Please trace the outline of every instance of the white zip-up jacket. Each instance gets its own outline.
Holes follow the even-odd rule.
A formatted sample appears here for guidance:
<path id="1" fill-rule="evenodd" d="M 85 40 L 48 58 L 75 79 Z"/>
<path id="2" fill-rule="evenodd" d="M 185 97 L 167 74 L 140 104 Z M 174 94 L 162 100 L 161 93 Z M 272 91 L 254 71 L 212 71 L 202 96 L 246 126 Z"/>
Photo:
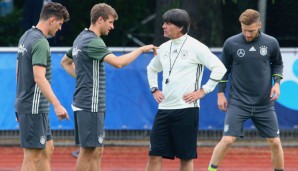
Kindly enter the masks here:
<path id="1" fill-rule="evenodd" d="M 163 71 L 162 91 L 165 97 L 165 98 L 159 105 L 159 109 L 179 109 L 193 107 L 201 107 L 198 99 L 195 104 L 191 103 L 186 103 L 183 99 L 183 95 L 190 93 L 201 88 L 201 83 L 204 67 L 205 65 L 211 72 L 210 77 L 206 84 L 205 83 L 202 87 L 206 94 L 214 90 L 214 89 L 226 72 L 226 69 L 220 60 L 211 52 L 207 46 L 197 40 L 186 34 L 177 39 L 167 41 L 159 47 L 157 55 L 151 61 L 147 67 L 147 75 L 150 88 L 153 87 L 158 87 L 158 73 Z M 171 75 L 168 74 L 171 69 Z M 168 78 L 168 84 L 165 83 Z"/>

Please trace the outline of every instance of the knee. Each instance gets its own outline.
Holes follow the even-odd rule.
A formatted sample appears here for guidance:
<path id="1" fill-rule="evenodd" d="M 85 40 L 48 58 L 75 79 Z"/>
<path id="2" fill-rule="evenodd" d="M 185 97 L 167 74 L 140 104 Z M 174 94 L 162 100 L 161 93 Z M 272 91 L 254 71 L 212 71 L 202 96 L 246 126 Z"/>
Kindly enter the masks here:
<path id="1" fill-rule="evenodd" d="M 81 148 L 80 151 L 79 155 L 85 156 L 83 157 L 89 160 L 96 160 L 100 159 L 103 153 L 103 148 L 101 147 L 94 147 L 90 148 Z"/>
<path id="2" fill-rule="evenodd" d="M 39 153 L 33 157 L 33 162 L 36 163 L 40 163 L 41 160 L 42 162 L 43 158 L 44 158 L 42 153 Z"/>
<path id="3" fill-rule="evenodd" d="M 267 138 L 267 141 L 270 147 L 273 148 L 278 148 L 282 145 L 281 144 L 280 138 Z"/>
<path id="4" fill-rule="evenodd" d="M 236 141 L 236 137 L 226 136 L 225 136 L 221 139 L 221 143 L 226 146 L 230 146 Z"/>
<path id="5" fill-rule="evenodd" d="M 95 149 L 94 156 L 94 157 L 98 158 L 102 158 L 101 157 L 103 153 L 103 147 L 98 147 Z"/>
<path id="6" fill-rule="evenodd" d="M 54 145 L 50 145 L 49 149 L 48 150 L 49 155 L 52 155 L 54 151 Z"/>
<path id="7" fill-rule="evenodd" d="M 181 159 L 180 163 L 181 161 L 181 166 L 191 166 L 192 168 L 193 164 L 193 160 L 192 159 L 184 160 L 186 159 Z"/>
<path id="8" fill-rule="evenodd" d="M 43 152 L 40 152 L 36 153 L 33 157 L 34 162 L 38 163 L 38 162 L 42 160 L 43 157 L 41 156 L 43 156 L 42 153 Z"/>
<path id="9" fill-rule="evenodd" d="M 148 162 L 152 164 L 161 164 L 162 162 L 162 157 L 158 156 L 149 156 L 149 158 Z"/>
<path id="10" fill-rule="evenodd" d="M 38 149 L 40 150 L 32 149 L 25 149 L 24 152 L 24 159 L 26 162 L 35 163 L 39 163 L 42 159 L 42 150 Z"/>
<path id="11" fill-rule="evenodd" d="M 54 150 L 54 146 L 52 145 L 47 146 L 45 149 L 44 149 L 42 154 L 42 158 L 49 159 L 50 159 L 52 154 L 53 154 Z"/>
<path id="12" fill-rule="evenodd" d="M 54 144 L 52 143 L 48 143 L 46 146 L 46 150 L 49 155 L 51 155 L 54 151 Z"/>

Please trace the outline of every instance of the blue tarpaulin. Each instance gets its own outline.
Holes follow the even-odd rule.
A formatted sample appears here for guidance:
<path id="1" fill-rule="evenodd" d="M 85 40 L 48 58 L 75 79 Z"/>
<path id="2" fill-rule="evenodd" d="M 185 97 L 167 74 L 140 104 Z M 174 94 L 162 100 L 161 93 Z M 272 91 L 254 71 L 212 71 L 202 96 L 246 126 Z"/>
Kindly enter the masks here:
<path id="1" fill-rule="evenodd" d="M 153 56 L 153 53 L 144 53 L 129 65 L 121 69 L 117 69 L 106 63 L 106 93 L 107 109 L 105 121 L 105 128 L 112 130 L 138 130 L 151 129 L 154 117 L 157 110 L 157 105 L 150 92 L 146 72 L 146 68 Z M 0 52 L 0 130 L 13 130 L 18 129 L 18 123 L 15 118 L 14 105 L 16 82 L 16 52 Z M 70 116 L 68 121 L 64 120 L 60 123 L 51 107 L 50 117 L 51 129 L 57 129 L 68 130 L 74 128 L 73 118 L 73 113 L 71 109 L 71 105 L 75 84 L 75 80 L 64 71 L 60 65 L 60 61 L 65 53 L 59 52 L 52 52 L 53 64 L 53 76 L 52 87 L 55 93 L 62 104 L 67 110 Z M 223 130 L 223 125 L 225 113 L 218 110 L 217 103 L 217 95 L 216 90 L 206 96 L 201 101 L 201 106 L 199 120 L 199 129 L 210 130 Z M 294 109 L 286 107 L 277 102 L 276 109 L 281 129 L 293 129 L 297 127 L 298 123 L 298 111 Z M 204 84 L 206 82 L 210 74 L 209 70 L 205 68 L 203 80 Z M 254 128 L 249 120 L 245 125 L 246 129 Z M 115 52 L 116 55 L 121 55 L 123 52 Z M 215 54 L 220 56 L 220 53 Z"/>

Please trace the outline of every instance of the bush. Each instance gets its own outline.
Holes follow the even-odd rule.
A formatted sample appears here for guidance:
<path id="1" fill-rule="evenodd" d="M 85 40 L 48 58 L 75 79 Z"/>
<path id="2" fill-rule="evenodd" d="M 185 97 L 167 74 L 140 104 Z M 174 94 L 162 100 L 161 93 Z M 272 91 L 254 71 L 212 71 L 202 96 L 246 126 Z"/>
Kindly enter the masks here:
<path id="1" fill-rule="evenodd" d="M 0 26 L 1 24 L 0 31 L 0 46 L 17 46 L 18 42 L 19 39 L 22 34 L 22 25 L 21 27 L 22 19 L 22 10 L 18 9 L 20 10 L 13 10 L 12 13 L 5 15 L 7 16 L 0 17 Z"/>

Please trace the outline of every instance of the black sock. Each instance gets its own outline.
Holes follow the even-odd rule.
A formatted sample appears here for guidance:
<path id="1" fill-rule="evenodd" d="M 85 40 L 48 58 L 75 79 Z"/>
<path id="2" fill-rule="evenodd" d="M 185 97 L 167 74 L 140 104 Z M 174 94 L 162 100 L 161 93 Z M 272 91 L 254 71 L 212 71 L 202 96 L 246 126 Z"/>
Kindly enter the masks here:
<path id="1" fill-rule="evenodd" d="M 274 171 L 284 171 L 284 169 L 274 169 Z"/>
<path id="2" fill-rule="evenodd" d="M 210 167 L 216 169 L 218 168 L 218 166 L 211 164 L 210 163 Z"/>

